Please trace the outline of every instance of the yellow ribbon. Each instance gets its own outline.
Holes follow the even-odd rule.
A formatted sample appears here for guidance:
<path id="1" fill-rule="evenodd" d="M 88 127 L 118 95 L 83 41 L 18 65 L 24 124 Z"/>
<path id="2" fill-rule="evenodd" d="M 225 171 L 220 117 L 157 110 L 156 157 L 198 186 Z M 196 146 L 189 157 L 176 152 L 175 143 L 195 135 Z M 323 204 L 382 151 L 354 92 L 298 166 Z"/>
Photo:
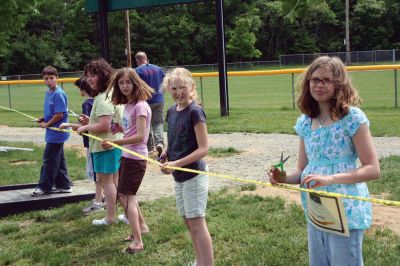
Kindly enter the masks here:
<path id="1" fill-rule="evenodd" d="M 259 181 L 235 177 L 229 175 L 202 171 L 185 168 L 177 167 L 166 166 L 166 168 L 192 173 L 201 174 L 206 174 L 206 175 L 220 178 L 233 180 L 241 182 L 258 184 L 259 185 L 278 188 L 282 189 L 298 191 L 305 192 L 309 192 L 321 195 L 334 197 L 351 199 L 371 202 L 389 206 L 395 206 L 400 207 L 400 201 L 395 201 L 373 198 L 368 198 L 357 196 L 352 196 L 343 194 L 324 191 L 320 190 L 316 190 L 304 188 L 294 187 L 283 184 L 273 185 L 272 184 Z M 113 143 L 107 141 L 107 143 L 114 147 L 147 161 L 150 163 L 160 166 L 163 164 L 155 160 L 135 152 Z M 0 106 L 0 108 L 11 111 L 16 112 L 32 119 L 37 119 L 33 117 L 16 110 Z M 102 142 L 104 140 L 94 135 L 86 133 L 81 134 L 88 137 Z M 76 133 L 76 131 L 49 127 L 53 130 L 67 132 Z"/>

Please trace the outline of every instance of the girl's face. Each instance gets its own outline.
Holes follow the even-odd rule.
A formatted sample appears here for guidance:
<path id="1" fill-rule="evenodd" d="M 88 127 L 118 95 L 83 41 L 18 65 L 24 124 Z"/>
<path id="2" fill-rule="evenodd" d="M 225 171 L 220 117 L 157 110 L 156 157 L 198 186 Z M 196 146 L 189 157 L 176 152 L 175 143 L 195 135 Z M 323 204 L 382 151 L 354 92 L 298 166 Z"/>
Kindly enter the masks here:
<path id="1" fill-rule="evenodd" d="M 194 89 L 194 84 L 182 85 L 175 84 L 171 86 L 170 86 L 169 90 L 171 94 L 174 101 L 179 105 L 183 106 L 188 105 L 191 101 Z"/>
<path id="2" fill-rule="evenodd" d="M 128 98 L 128 100 L 132 100 L 131 99 L 133 92 L 133 83 L 131 79 L 126 75 L 123 75 L 117 82 L 122 94 Z"/>
<path id="3" fill-rule="evenodd" d="M 311 75 L 309 83 L 311 96 L 319 103 L 328 103 L 330 99 L 334 96 L 335 92 L 335 86 L 333 74 L 331 70 L 326 67 L 322 67 L 314 71 Z"/>
<path id="4" fill-rule="evenodd" d="M 97 91 L 99 86 L 99 76 L 97 74 L 89 73 L 87 75 L 87 81 L 90 86 L 93 90 Z"/>

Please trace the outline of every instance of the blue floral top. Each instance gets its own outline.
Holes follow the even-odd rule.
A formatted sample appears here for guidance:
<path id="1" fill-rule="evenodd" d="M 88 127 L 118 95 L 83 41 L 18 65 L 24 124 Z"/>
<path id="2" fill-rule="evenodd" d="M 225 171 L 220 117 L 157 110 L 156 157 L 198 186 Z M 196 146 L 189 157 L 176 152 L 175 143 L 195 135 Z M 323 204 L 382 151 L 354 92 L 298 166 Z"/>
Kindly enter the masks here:
<path id="1" fill-rule="evenodd" d="M 301 179 L 310 174 L 314 174 L 329 175 L 342 172 L 347 172 L 357 168 L 356 161 L 358 157 L 352 139 L 360 125 L 366 123 L 369 127 L 369 121 L 363 111 L 356 107 L 351 107 L 348 114 L 338 121 L 330 125 L 313 130 L 311 129 L 312 119 L 304 114 L 299 117 L 296 124 L 295 129 L 297 133 L 304 141 L 306 154 L 309 162 L 302 173 Z M 365 229 L 370 227 L 372 218 L 371 203 L 363 201 L 342 198 L 348 221 L 349 229 Z M 355 196 L 369 197 L 368 186 L 364 183 L 346 184 L 334 184 L 317 188 L 317 190 L 321 190 Z M 307 210 L 306 192 L 301 192 L 302 204 L 306 214 Z"/>

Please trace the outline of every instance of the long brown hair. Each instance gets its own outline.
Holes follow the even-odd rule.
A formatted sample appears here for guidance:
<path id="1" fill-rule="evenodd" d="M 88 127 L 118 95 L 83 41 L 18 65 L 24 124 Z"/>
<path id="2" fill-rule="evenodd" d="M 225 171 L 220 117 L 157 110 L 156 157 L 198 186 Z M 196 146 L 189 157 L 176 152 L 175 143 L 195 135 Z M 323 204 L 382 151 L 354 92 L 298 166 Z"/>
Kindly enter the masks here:
<path id="1" fill-rule="evenodd" d="M 151 98 L 154 91 L 152 88 L 147 85 L 147 83 L 142 80 L 138 75 L 134 69 L 130 68 L 121 68 L 113 75 L 110 81 L 108 89 L 109 92 L 112 92 L 111 99 L 114 105 L 123 104 L 128 104 L 128 97 L 122 94 L 121 90 L 118 84 L 118 82 L 123 76 L 127 76 L 131 80 L 133 85 L 132 98 L 135 103 L 142 100 L 145 101 Z"/>
<path id="2" fill-rule="evenodd" d="M 320 113 L 319 107 L 317 101 L 311 96 L 310 87 L 310 82 L 311 76 L 318 68 L 327 68 L 333 73 L 333 83 L 335 87 L 335 91 L 333 96 L 330 100 L 330 115 L 332 119 L 339 119 L 345 116 L 349 111 L 349 106 L 358 106 L 362 103 L 356 88 L 353 85 L 343 62 L 337 57 L 322 56 L 313 61 L 308 67 L 301 77 L 298 86 L 298 92 L 299 94 L 297 104 L 302 113 L 312 118 L 318 117 Z"/>

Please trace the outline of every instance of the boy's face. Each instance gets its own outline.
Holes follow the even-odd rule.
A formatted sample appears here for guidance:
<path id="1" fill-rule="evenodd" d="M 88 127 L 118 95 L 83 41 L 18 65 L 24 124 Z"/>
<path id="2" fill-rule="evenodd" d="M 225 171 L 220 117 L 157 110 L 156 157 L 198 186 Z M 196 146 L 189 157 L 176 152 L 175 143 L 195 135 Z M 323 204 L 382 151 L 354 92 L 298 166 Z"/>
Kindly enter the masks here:
<path id="1" fill-rule="evenodd" d="M 57 85 L 57 81 L 58 77 L 55 75 L 45 75 L 43 76 L 46 86 L 47 84 L 48 88 L 53 90 L 55 89 Z"/>

